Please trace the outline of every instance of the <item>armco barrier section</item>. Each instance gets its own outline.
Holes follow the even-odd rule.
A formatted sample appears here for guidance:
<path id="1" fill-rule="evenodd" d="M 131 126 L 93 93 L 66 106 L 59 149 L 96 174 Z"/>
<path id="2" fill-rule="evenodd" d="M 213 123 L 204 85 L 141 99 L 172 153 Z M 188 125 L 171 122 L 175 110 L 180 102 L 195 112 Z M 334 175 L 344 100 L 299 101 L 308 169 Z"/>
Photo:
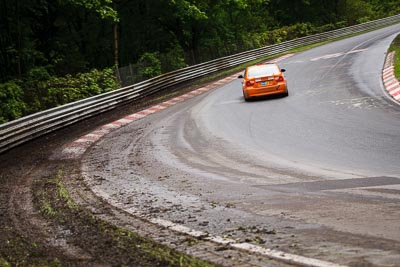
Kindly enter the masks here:
<path id="1" fill-rule="evenodd" d="M 4 152 L 18 145 L 50 132 L 104 112 L 115 108 L 128 102 L 137 101 L 156 92 L 163 91 L 201 77 L 234 67 L 244 63 L 264 57 L 278 54 L 289 51 L 294 48 L 331 40 L 349 35 L 379 28 L 400 22 L 400 14 L 394 16 L 323 33 L 299 38 L 276 44 L 228 56 L 188 67 L 158 76 L 139 83 L 99 95 L 34 114 L 0 125 L 0 153 Z"/>

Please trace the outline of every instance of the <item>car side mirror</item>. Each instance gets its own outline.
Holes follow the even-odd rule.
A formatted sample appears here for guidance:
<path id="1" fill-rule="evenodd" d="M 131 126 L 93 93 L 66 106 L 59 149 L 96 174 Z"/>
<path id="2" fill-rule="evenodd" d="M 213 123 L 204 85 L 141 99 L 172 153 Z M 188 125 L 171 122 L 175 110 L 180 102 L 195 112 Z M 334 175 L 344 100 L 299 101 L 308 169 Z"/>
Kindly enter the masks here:
<path id="1" fill-rule="evenodd" d="M 244 78 L 243 75 L 240 75 L 237 77 L 243 79 Z"/>
<path id="2" fill-rule="evenodd" d="M 286 69 L 281 69 L 281 72 L 286 72 Z"/>

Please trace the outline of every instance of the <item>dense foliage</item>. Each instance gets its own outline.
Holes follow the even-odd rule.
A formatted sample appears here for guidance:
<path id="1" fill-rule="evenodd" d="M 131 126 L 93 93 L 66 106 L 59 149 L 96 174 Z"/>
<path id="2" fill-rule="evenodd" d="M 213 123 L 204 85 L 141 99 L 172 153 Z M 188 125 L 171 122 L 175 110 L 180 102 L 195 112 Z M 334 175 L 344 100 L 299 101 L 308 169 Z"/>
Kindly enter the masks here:
<path id="1" fill-rule="evenodd" d="M 24 115 L 30 114 L 68 103 L 113 90 L 119 87 L 115 79 L 113 69 L 107 68 L 101 71 L 94 69 L 86 73 L 79 73 L 75 75 L 68 74 L 62 77 L 54 76 L 50 76 L 46 69 L 41 66 L 31 69 L 24 80 L 15 80 L 9 81 L 0 85 L 0 123 L 2 123 L 18 118 Z"/>
<path id="2" fill-rule="evenodd" d="M 126 66 L 133 63 L 135 75 L 132 82 L 186 66 L 237 52 L 275 43 L 302 36 L 400 13 L 400 1 L 396 0 L 218 0 L 148 0 L 144 1 L 132 0 L 0 0 L 0 76 L 1 122 L 57 105 L 94 93 L 111 89 L 117 85 L 106 69 L 103 74 L 108 77 L 105 89 L 83 83 L 85 73 L 93 69 L 103 69 L 118 66 Z M 65 88 L 77 88 L 69 90 L 67 94 Z M 88 76 L 95 75 L 93 70 Z"/>

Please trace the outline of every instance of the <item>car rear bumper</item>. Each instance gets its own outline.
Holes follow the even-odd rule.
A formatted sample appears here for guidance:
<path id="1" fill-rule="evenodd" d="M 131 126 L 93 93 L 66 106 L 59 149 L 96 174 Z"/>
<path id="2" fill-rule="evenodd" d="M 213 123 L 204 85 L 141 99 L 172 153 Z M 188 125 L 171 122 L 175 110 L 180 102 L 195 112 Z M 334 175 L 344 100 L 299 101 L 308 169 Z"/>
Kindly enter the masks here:
<path id="1" fill-rule="evenodd" d="M 285 94 L 288 92 L 286 84 L 281 84 L 279 85 L 274 86 L 259 88 L 248 88 L 244 89 L 244 94 L 249 98 L 254 97 L 271 95 L 280 94 Z"/>

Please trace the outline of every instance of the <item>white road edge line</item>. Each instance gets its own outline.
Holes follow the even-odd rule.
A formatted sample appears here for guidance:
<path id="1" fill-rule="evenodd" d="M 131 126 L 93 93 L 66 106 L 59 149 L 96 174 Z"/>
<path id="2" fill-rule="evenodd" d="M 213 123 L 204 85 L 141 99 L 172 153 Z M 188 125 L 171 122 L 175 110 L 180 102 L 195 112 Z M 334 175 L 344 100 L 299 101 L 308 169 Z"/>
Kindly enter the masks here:
<path id="1" fill-rule="evenodd" d="M 196 230 L 186 226 L 163 219 L 157 218 L 152 218 L 146 215 L 132 207 L 126 208 L 123 203 L 111 199 L 109 194 L 102 190 L 95 189 L 91 188 L 91 191 L 96 195 L 111 205 L 123 210 L 128 213 L 157 225 L 174 231 L 183 234 L 188 235 L 201 240 L 207 240 L 212 242 L 244 251 L 265 256 L 272 259 L 290 264 L 295 264 L 296 266 L 309 267 L 349 267 L 347 266 L 334 263 L 313 258 L 306 257 L 267 248 L 245 242 L 238 242 L 233 239 L 226 238 L 219 236 L 214 236 L 206 232 Z M 86 174 L 82 174 L 85 178 Z"/>
<path id="2" fill-rule="evenodd" d="M 168 228 L 177 232 L 189 235 L 194 237 L 212 241 L 216 243 L 249 252 L 263 255 L 273 259 L 277 260 L 291 264 L 295 264 L 299 266 L 310 267 L 348 267 L 346 266 L 333 263 L 316 259 L 283 252 L 262 247 L 257 245 L 246 243 L 238 243 L 232 239 L 228 239 L 218 236 L 213 236 L 207 233 L 195 230 L 188 227 L 182 225 L 176 224 L 172 222 L 160 219 L 151 219 L 150 221 L 154 223 L 163 227 Z"/>

